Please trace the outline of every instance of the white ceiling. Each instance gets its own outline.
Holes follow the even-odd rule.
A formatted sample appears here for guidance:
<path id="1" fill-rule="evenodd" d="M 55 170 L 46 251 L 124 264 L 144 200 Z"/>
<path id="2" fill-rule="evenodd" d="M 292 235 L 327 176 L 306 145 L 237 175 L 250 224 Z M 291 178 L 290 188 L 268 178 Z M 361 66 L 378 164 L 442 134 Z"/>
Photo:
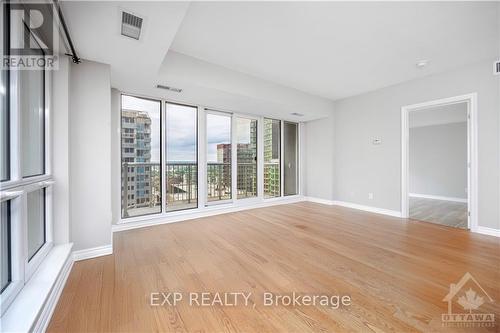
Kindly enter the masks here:
<path id="1" fill-rule="evenodd" d="M 333 99 L 343 98 L 456 67 L 461 65 L 494 57 L 498 51 L 497 20 L 497 3 L 458 2 L 307 2 L 196 2 L 191 4 L 172 45 L 173 50 L 238 71 L 250 74 L 313 94 Z M 430 59 L 428 68 L 419 71 L 414 64 L 421 59 Z"/>
<path id="2" fill-rule="evenodd" d="M 95 61 L 111 65 L 112 86 L 128 92 L 138 93 L 145 93 L 155 85 L 160 67 L 190 3 L 184 2 L 169 2 L 95 1 L 65 1 L 62 5 L 63 12 L 72 38 L 79 56 L 84 59 Z M 120 35 L 121 13 L 122 9 L 144 18 L 142 35 L 139 41 Z"/>
<path id="3" fill-rule="evenodd" d="M 327 2 L 115 2 L 70 2 L 63 3 L 63 10 L 77 49 L 83 58 L 110 64 L 113 87 L 129 92 L 167 98 L 189 103 L 197 103 L 216 108 L 259 114 L 267 114 L 291 120 L 290 112 L 298 112 L 306 115 L 300 121 L 324 117 L 333 110 L 332 101 L 431 74 L 444 71 L 466 64 L 494 58 L 498 51 L 497 2 L 367 2 L 359 3 Z M 119 35 L 120 7 L 145 18 L 145 26 L 140 42 Z M 153 88 L 157 82 L 185 89 L 179 94 Z M 429 59 L 429 65 L 420 71 L 414 64 L 422 59 Z"/>

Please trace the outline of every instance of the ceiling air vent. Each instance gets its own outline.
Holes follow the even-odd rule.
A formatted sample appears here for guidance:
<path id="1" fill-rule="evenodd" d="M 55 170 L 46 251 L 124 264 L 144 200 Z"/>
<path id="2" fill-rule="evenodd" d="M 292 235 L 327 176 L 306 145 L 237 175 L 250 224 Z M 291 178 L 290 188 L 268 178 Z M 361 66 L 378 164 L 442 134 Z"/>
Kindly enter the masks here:
<path id="1" fill-rule="evenodd" d="M 124 11 L 122 11 L 122 16 L 121 35 L 126 36 L 134 39 L 139 40 L 140 35 L 143 22 L 143 19 L 139 17 Z"/>
<path id="2" fill-rule="evenodd" d="M 299 117 L 303 117 L 305 115 L 300 113 L 294 112 L 292 113 L 291 114 L 291 115 Z"/>
<path id="3" fill-rule="evenodd" d="M 500 60 L 499 60 L 495 62 L 494 65 L 494 75 L 500 75 Z"/>
<path id="4" fill-rule="evenodd" d="M 182 92 L 182 89 L 168 86 L 157 84 L 156 88 L 163 89 L 179 93 Z"/>

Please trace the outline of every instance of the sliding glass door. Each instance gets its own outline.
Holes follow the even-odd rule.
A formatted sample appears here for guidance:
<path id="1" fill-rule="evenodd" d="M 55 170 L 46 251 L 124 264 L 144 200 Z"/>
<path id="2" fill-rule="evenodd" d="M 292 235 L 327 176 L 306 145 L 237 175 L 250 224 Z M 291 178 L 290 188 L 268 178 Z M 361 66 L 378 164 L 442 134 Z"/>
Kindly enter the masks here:
<path id="1" fill-rule="evenodd" d="M 231 165 L 232 156 L 231 137 L 231 123 L 232 119 L 231 115 L 227 115 L 220 113 L 207 113 L 206 119 L 207 141 L 207 202 L 218 202 L 231 199 L 232 195 L 231 186 L 232 188 Z"/>
<path id="2" fill-rule="evenodd" d="M 160 154 L 161 122 L 161 101 L 122 95 L 121 100 L 121 212 L 122 218 L 152 214 L 161 212 L 161 204 L 162 198 L 161 185 Z"/>
<path id="3" fill-rule="evenodd" d="M 166 211 L 172 211 L 196 208 L 198 205 L 198 166 L 197 157 L 198 153 L 197 144 L 197 107 L 171 103 L 166 103 L 166 202 Z"/>
<path id="4" fill-rule="evenodd" d="M 283 140 L 284 150 L 284 195 L 294 195 L 298 194 L 298 124 L 284 121 L 284 136 Z"/>
<path id="5" fill-rule="evenodd" d="M 257 197 L 257 120 L 248 118 L 243 118 L 237 117 L 236 122 L 237 164 L 237 198 L 239 199 Z"/>

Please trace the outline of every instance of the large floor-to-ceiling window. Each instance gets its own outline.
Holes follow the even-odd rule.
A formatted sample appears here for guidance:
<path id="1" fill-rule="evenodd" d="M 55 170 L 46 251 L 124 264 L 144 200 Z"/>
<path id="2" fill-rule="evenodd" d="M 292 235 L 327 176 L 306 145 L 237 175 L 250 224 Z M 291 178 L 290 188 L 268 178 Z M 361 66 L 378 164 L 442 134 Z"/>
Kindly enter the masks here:
<path id="1" fill-rule="evenodd" d="M 264 144 L 264 197 L 267 198 L 277 197 L 281 196 L 281 124 L 280 120 L 264 118 L 264 136 L 263 140 Z"/>
<path id="2" fill-rule="evenodd" d="M 207 155 L 207 202 L 221 202 L 232 198 L 232 179 L 231 175 L 232 157 L 231 134 L 231 126 L 232 118 L 230 114 L 214 113 L 207 113 L 206 118 Z"/>
<path id="3" fill-rule="evenodd" d="M 51 173 L 50 138 L 49 127 L 50 111 L 50 74 L 46 68 L 33 66 L 26 68 L 19 66 L 16 70 L 6 67 L 1 68 L 0 95 L 0 159 L 0 316 L 6 310 L 43 261 L 52 247 L 52 189 L 54 181 Z M 9 54 L 11 45 L 16 45 L 28 36 L 31 47 L 31 55 L 39 60 L 46 57 L 45 51 L 40 45 L 44 44 L 42 36 L 35 36 L 27 25 L 19 29 L 2 31 L 3 40 L 0 46 L 0 55 Z M 10 21 L 11 11 L 4 16 L 1 12 L 0 16 Z M 8 6 L 2 6 L 2 10 L 8 10 Z"/>
<path id="4" fill-rule="evenodd" d="M 221 111 L 162 100 L 122 95 L 121 122 L 121 218 L 135 221 L 145 215 L 167 216 L 170 212 L 197 208 L 202 211 L 207 206 L 221 203 L 228 204 L 249 198 L 260 199 L 276 198 L 298 194 L 298 123 Z M 254 201 L 242 201 L 243 206 Z"/>
<path id="5" fill-rule="evenodd" d="M 257 120 L 248 118 L 237 117 L 236 122 L 237 164 L 237 198 L 239 199 L 255 197 L 257 196 Z"/>
<path id="6" fill-rule="evenodd" d="M 166 192 L 167 198 L 166 211 L 172 211 L 194 208 L 198 207 L 198 148 L 197 111 L 197 107 L 171 103 L 166 103 Z"/>
<path id="7" fill-rule="evenodd" d="M 121 103 L 121 203 L 122 218 L 134 216 L 153 214 L 161 212 L 162 197 L 161 186 L 161 149 L 160 145 L 161 139 L 161 101 L 122 95 Z"/>

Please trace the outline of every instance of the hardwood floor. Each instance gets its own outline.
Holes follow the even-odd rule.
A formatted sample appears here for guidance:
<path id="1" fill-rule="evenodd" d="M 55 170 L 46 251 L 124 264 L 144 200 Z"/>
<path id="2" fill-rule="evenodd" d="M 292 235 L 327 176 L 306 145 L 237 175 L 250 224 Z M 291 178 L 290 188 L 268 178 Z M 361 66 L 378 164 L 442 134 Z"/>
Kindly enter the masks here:
<path id="1" fill-rule="evenodd" d="M 333 206 L 303 202 L 252 210 L 116 233 L 114 237 L 114 255 L 107 256 L 75 263 L 48 328 L 48 332 L 254 332 L 470 332 L 499 332 L 500 300 L 500 239 L 427 223 L 410 221 Z M 471 313 L 495 313 L 495 327 L 471 328 L 443 327 L 440 315 L 448 311 L 447 303 L 443 302 L 451 283 L 457 283 L 466 272 L 470 272 L 494 301 L 493 304 L 482 294 L 485 303 Z M 189 306 L 188 301 L 172 306 L 150 306 L 150 292 L 177 292 L 252 292 L 252 306 Z M 294 292 L 311 295 L 350 295 L 352 305 L 335 309 L 325 306 L 263 306 L 262 293 L 289 294 Z M 466 312 L 458 303 L 453 303 L 453 313 Z"/>
<path id="2" fill-rule="evenodd" d="M 450 201 L 430 199 L 424 198 L 410 197 L 409 202 L 410 206 L 409 213 L 410 218 L 421 221 L 435 223 L 447 226 L 465 229 L 468 229 L 467 216 L 467 203 L 454 202 Z"/>

